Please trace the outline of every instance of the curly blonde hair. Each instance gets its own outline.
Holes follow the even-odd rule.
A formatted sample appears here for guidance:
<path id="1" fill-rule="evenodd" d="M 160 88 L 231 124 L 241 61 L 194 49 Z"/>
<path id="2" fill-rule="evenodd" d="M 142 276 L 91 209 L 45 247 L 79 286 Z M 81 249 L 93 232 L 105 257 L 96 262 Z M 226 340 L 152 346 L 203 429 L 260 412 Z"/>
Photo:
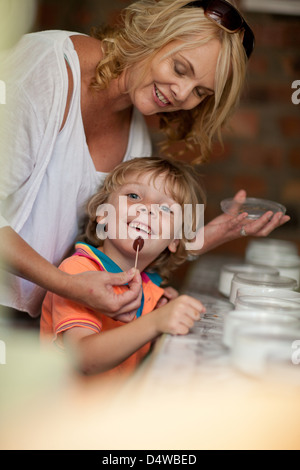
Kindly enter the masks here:
<path id="1" fill-rule="evenodd" d="M 218 39 L 221 44 L 216 73 L 216 87 L 215 94 L 207 97 L 197 107 L 188 111 L 184 110 L 171 113 L 159 113 L 160 119 L 160 127 L 166 137 L 160 148 L 165 152 L 174 142 L 183 141 L 187 148 L 194 150 L 196 145 L 200 150 L 200 156 L 194 161 L 198 163 L 206 159 L 211 149 L 213 138 L 216 134 L 221 141 L 221 130 L 228 119 L 236 108 L 245 80 L 247 62 L 248 62 L 242 42 L 242 31 L 235 34 L 228 33 L 206 18 L 202 8 L 181 8 L 188 4 L 186 0 L 140 0 L 126 7 L 122 12 L 122 21 L 118 27 L 93 30 L 92 35 L 102 41 L 104 57 L 96 68 L 96 75 L 92 85 L 96 89 L 105 89 L 111 80 L 120 76 L 125 70 L 138 64 L 139 71 L 145 69 L 152 59 L 163 47 L 176 40 L 180 40 L 184 43 L 182 48 L 196 48 L 214 39 Z M 198 34 L 202 33 L 200 40 Z"/>
<path id="2" fill-rule="evenodd" d="M 119 188 L 125 184 L 127 176 L 134 174 L 139 175 L 149 174 L 154 184 L 157 177 L 165 176 L 165 188 L 177 204 L 184 210 L 185 204 L 190 204 L 192 208 L 191 228 L 194 233 L 197 229 L 196 223 L 198 223 L 196 210 L 197 204 L 205 204 L 206 197 L 200 181 L 201 175 L 196 167 L 184 162 L 168 157 L 147 157 L 145 158 L 136 158 L 120 164 L 107 176 L 101 188 L 89 201 L 87 205 L 88 222 L 86 228 L 85 234 L 82 238 L 82 240 L 96 247 L 103 246 L 103 240 L 100 240 L 97 235 L 97 210 L 99 206 L 107 203 L 110 195 Z M 187 238 L 185 231 L 182 230 L 182 237 L 179 241 L 176 253 L 171 253 L 168 248 L 162 253 L 157 258 L 146 270 L 158 272 L 166 283 L 172 271 L 185 262 L 188 256 L 186 249 Z"/>

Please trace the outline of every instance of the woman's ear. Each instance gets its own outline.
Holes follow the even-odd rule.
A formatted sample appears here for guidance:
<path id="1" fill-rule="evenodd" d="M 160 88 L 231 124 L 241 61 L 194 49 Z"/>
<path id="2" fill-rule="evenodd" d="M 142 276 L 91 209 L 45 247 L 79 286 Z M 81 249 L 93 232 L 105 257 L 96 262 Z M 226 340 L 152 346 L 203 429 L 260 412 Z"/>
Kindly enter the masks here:
<path id="1" fill-rule="evenodd" d="M 180 240 L 179 239 L 176 239 L 172 240 L 168 246 L 169 251 L 172 253 L 176 253 L 178 246 L 180 242 Z"/>

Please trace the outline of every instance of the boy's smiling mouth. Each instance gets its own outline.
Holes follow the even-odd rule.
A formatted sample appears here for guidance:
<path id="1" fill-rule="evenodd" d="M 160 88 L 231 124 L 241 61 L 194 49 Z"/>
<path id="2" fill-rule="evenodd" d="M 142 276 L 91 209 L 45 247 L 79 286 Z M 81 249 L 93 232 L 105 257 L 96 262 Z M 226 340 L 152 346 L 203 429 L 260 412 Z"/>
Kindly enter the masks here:
<path id="1" fill-rule="evenodd" d="M 133 221 L 129 223 L 128 226 L 133 229 L 140 233 L 144 233 L 151 236 L 152 232 L 149 226 L 140 222 L 135 222 Z"/>

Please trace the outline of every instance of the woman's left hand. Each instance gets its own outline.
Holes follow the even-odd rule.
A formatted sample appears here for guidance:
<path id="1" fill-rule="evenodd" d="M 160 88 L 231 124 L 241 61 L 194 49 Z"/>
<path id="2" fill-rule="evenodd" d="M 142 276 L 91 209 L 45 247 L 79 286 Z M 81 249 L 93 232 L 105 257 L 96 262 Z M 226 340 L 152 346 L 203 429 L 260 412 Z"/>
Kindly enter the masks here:
<path id="1" fill-rule="evenodd" d="M 164 290 L 164 295 L 161 297 L 156 306 L 156 308 L 159 308 L 165 305 L 172 300 L 178 297 L 179 295 L 179 294 L 174 288 L 170 287 L 166 287 Z"/>
<path id="2" fill-rule="evenodd" d="M 204 228 L 204 243 L 197 253 L 198 254 L 203 254 L 223 244 L 245 236 L 260 237 L 267 237 L 272 231 L 286 223 L 290 220 L 290 217 L 281 213 L 266 212 L 261 218 L 252 221 L 247 218 L 247 213 L 240 214 L 236 216 L 232 216 L 225 214 L 220 215 L 209 223 Z M 242 190 L 236 194 L 234 199 L 240 202 L 246 197 L 246 192 Z"/>

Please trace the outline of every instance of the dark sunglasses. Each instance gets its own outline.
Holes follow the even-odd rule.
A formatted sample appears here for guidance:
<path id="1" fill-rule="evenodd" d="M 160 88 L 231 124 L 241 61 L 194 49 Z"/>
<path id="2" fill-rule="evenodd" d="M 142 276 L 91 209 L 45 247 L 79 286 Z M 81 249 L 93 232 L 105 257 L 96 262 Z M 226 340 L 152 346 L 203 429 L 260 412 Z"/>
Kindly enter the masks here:
<path id="1" fill-rule="evenodd" d="M 196 7 L 203 8 L 205 16 L 227 32 L 231 33 L 235 33 L 241 30 L 244 30 L 243 44 L 246 54 L 249 60 L 254 48 L 255 42 L 254 33 L 236 8 L 225 0 L 201 0 L 199 1 L 193 1 L 182 7 L 185 8 L 189 8 Z"/>

